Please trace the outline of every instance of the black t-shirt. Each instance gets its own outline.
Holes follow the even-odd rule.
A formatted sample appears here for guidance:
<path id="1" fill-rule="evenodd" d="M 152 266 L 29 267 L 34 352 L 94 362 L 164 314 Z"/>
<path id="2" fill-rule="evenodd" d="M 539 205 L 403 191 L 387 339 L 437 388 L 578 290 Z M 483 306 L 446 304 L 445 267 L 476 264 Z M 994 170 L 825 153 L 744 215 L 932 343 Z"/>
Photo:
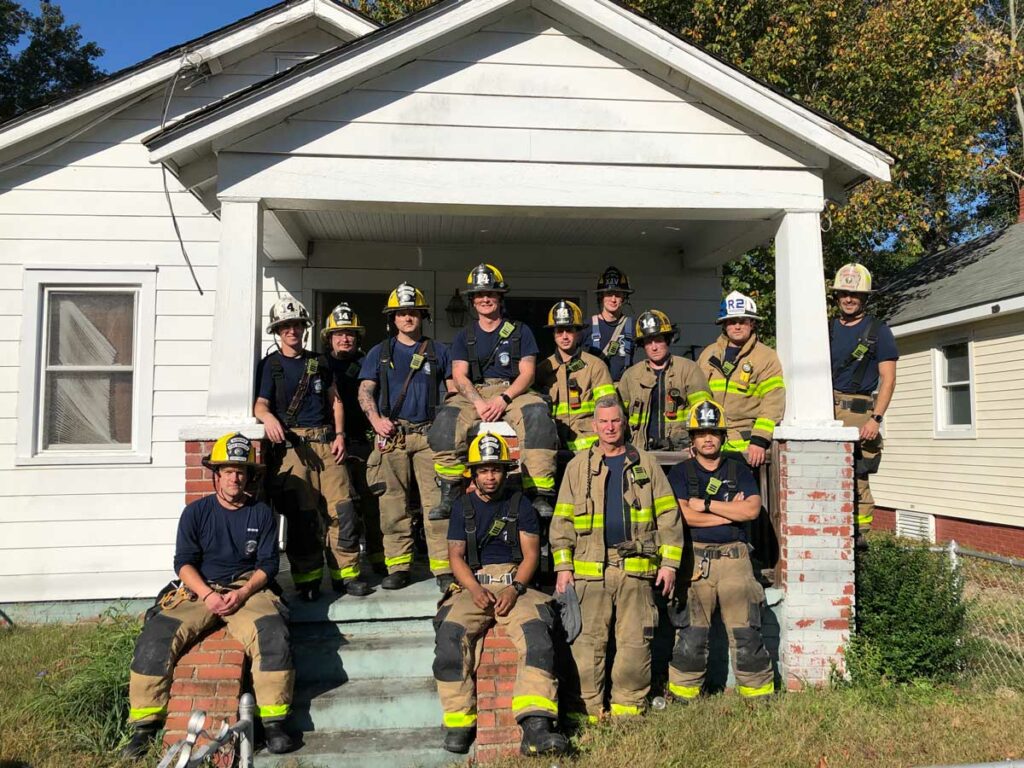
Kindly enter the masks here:
<path id="1" fill-rule="evenodd" d="M 194 566 L 208 583 L 228 585 L 243 573 L 260 569 L 272 580 L 279 570 L 277 528 L 271 508 L 265 502 L 255 502 L 237 509 L 228 509 L 221 505 L 214 493 L 188 505 L 183 511 L 178 527 L 174 563 L 176 575 L 185 564 Z"/>
<path id="2" fill-rule="evenodd" d="M 627 526 L 627 522 L 625 518 L 626 505 L 623 498 L 623 475 L 626 457 L 626 452 L 615 456 L 605 456 L 603 460 L 607 468 L 605 487 L 604 520 L 605 542 L 607 547 L 613 547 L 631 538 L 631 531 Z"/>
<path id="3" fill-rule="evenodd" d="M 284 405 L 285 412 L 305 372 L 307 361 L 315 359 L 315 355 L 305 351 L 302 357 L 293 358 L 274 351 L 261 361 L 257 375 L 259 383 L 258 396 L 267 400 L 272 413 L 283 422 L 286 413 L 279 411 L 276 387 L 273 377 L 273 365 L 271 361 L 276 357 L 281 363 L 283 373 L 285 394 Z M 296 414 L 294 426 L 307 428 L 333 425 L 333 415 L 328 411 L 326 391 L 331 385 L 329 370 L 320 370 L 311 378 L 301 405 Z"/>
<path id="4" fill-rule="evenodd" d="M 364 354 L 361 350 L 338 357 L 331 355 L 327 357 L 333 379 L 344 409 L 345 434 L 349 440 L 367 441 L 367 432 L 372 429 L 358 402 L 358 390 L 360 382 L 360 372 Z"/>
<path id="5" fill-rule="evenodd" d="M 664 416 L 665 398 L 665 377 L 667 366 L 655 371 L 656 380 L 650 396 L 650 404 L 647 428 L 647 445 L 653 447 L 660 447 L 665 433 Z"/>
<path id="6" fill-rule="evenodd" d="M 709 497 L 714 501 L 731 501 L 740 491 L 748 498 L 759 493 L 758 486 L 748 466 L 740 460 L 723 458 L 714 472 L 706 470 L 695 460 L 687 460 L 676 465 L 668 472 L 667 477 L 676 497 L 683 502 L 687 501 L 693 496 L 702 499 Z M 731 523 L 727 525 L 690 529 L 693 542 L 715 544 L 747 540 L 743 524 Z M 691 489 L 687 477 L 687 467 L 696 473 L 696 493 Z M 708 493 L 709 485 L 714 477 L 721 484 L 713 494 Z M 732 472 L 734 480 L 730 481 L 730 464 L 734 465 Z"/>
<path id="7" fill-rule="evenodd" d="M 507 516 L 507 510 L 510 494 L 499 500 L 483 501 L 476 493 L 466 494 L 465 499 L 472 505 L 475 515 L 477 533 L 476 535 L 481 565 L 513 563 L 513 549 L 509 535 L 509 528 L 507 524 L 494 537 L 488 533 L 500 511 L 502 517 Z M 532 505 L 524 495 L 520 495 L 517 531 L 539 535 L 539 525 L 536 513 Z M 464 509 L 461 501 L 453 505 L 449 522 L 448 539 L 452 541 L 466 541 Z"/>

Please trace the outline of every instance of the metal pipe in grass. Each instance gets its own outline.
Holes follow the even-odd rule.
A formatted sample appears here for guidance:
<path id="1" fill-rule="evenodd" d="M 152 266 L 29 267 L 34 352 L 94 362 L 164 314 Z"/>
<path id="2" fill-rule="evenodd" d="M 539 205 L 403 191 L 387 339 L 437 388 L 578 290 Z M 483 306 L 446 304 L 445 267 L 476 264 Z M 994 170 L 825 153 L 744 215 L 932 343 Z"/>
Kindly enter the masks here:
<path id="1" fill-rule="evenodd" d="M 215 736 L 204 730 L 207 714 L 202 710 L 194 710 L 189 719 L 186 737 L 172 745 L 159 763 L 157 768 L 194 768 L 202 764 L 217 750 L 237 735 L 238 739 L 238 768 L 253 768 L 255 699 L 252 694 L 246 693 L 241 696 L 239 703 L 239 717 L 237 722 L 229 727 L 225 722 Z M 196 749 L 197 740 L 205 735 L 209 742 Z"/>

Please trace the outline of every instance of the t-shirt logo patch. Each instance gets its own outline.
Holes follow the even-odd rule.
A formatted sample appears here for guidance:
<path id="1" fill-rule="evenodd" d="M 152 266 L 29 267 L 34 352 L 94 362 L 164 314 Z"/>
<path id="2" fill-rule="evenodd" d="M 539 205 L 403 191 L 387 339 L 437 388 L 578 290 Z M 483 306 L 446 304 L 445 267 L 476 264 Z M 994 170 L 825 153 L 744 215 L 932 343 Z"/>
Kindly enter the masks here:
<path id="1" fill-rule="evenodd" d="M 425 362 L 423 366 L 423 370 L 424 374 L 429 375 L 431 374 L 431 367 L 429 362 Z"/>
<path id="2" fill-rule="evenodd" d="M 480 457 L 482 461 L 499 461 L 501 458 L 501 447 L 497 437 L 489 434 L 481 438 L 479 443 Z"/>
<path id="3" fill-rule="evenodd" d="M 500 366 L 504 367 L 510 365 L 511 361 L 511 357 L 509 353 L 504 351 L 498 354 L 498 362 Z"/>
<path id="4" fill-rule="evenodd" d="M 237 436 L 230 439 L 227 444 L 226 449 L 227 456 L 229 461 L 240 461 L 247 462 L 251 448 L 251 442 L 243 436 Z"/>
<path id="5" fill-rule="evenodd" d="M 250 556 L 256 553 L 258 546 L 257 541 L 250 539 L 245 542 L 245 554 Z"/>
<path id="6" fill-rule="evenodd" d="M 321 394 L 323 390 L 323 385 L 320 379 L 318 378 L 313 381 L 313 390 L 315 394 Z"/>

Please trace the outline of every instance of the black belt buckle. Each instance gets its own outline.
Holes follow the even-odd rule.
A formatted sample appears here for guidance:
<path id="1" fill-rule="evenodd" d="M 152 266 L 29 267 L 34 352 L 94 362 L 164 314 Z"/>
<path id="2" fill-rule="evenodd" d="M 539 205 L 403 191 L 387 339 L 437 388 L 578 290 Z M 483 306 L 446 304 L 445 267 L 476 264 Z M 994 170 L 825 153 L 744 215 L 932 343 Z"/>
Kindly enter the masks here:
<path id="1" fill-rule="evenodd" d="M 867 413 L 870 410 L 871 404 L 868 400 L 858 399 L 851 400 L 849 409 L 852 413 L 863 414 Z"/>

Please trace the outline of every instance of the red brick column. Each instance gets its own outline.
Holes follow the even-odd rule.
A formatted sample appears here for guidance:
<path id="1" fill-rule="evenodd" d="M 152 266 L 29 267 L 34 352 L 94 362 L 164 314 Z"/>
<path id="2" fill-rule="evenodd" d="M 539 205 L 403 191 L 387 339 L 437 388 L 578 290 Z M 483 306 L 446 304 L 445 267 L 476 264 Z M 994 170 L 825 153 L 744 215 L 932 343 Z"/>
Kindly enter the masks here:
<path id="1" fill-rule="evenodd" d="M 827 683 L 834 665 L 841 674 L 845 669 L 844 651 L 848 642 L 855 600 L 853 533 L 854 498 L 853 443 L 791 440 L 779 442 L 780 585 L 785 591 L 781 631 L 780 660 L 787 688 L 794 690 Z"/>
<path id="2" fill-rule="evenodd" d="M 475 758 L 477 763 L 487 763 L 508 755 L 517 755 L 521 738 L 521 731 L 516 723 L 511 709 L 513 688 L 516 677 L 518 654 L 514 645 L 503 629 L 494 626 L 486 635 L 481 646 L 481 655 L 477 673 L 478 717 Z"/>

